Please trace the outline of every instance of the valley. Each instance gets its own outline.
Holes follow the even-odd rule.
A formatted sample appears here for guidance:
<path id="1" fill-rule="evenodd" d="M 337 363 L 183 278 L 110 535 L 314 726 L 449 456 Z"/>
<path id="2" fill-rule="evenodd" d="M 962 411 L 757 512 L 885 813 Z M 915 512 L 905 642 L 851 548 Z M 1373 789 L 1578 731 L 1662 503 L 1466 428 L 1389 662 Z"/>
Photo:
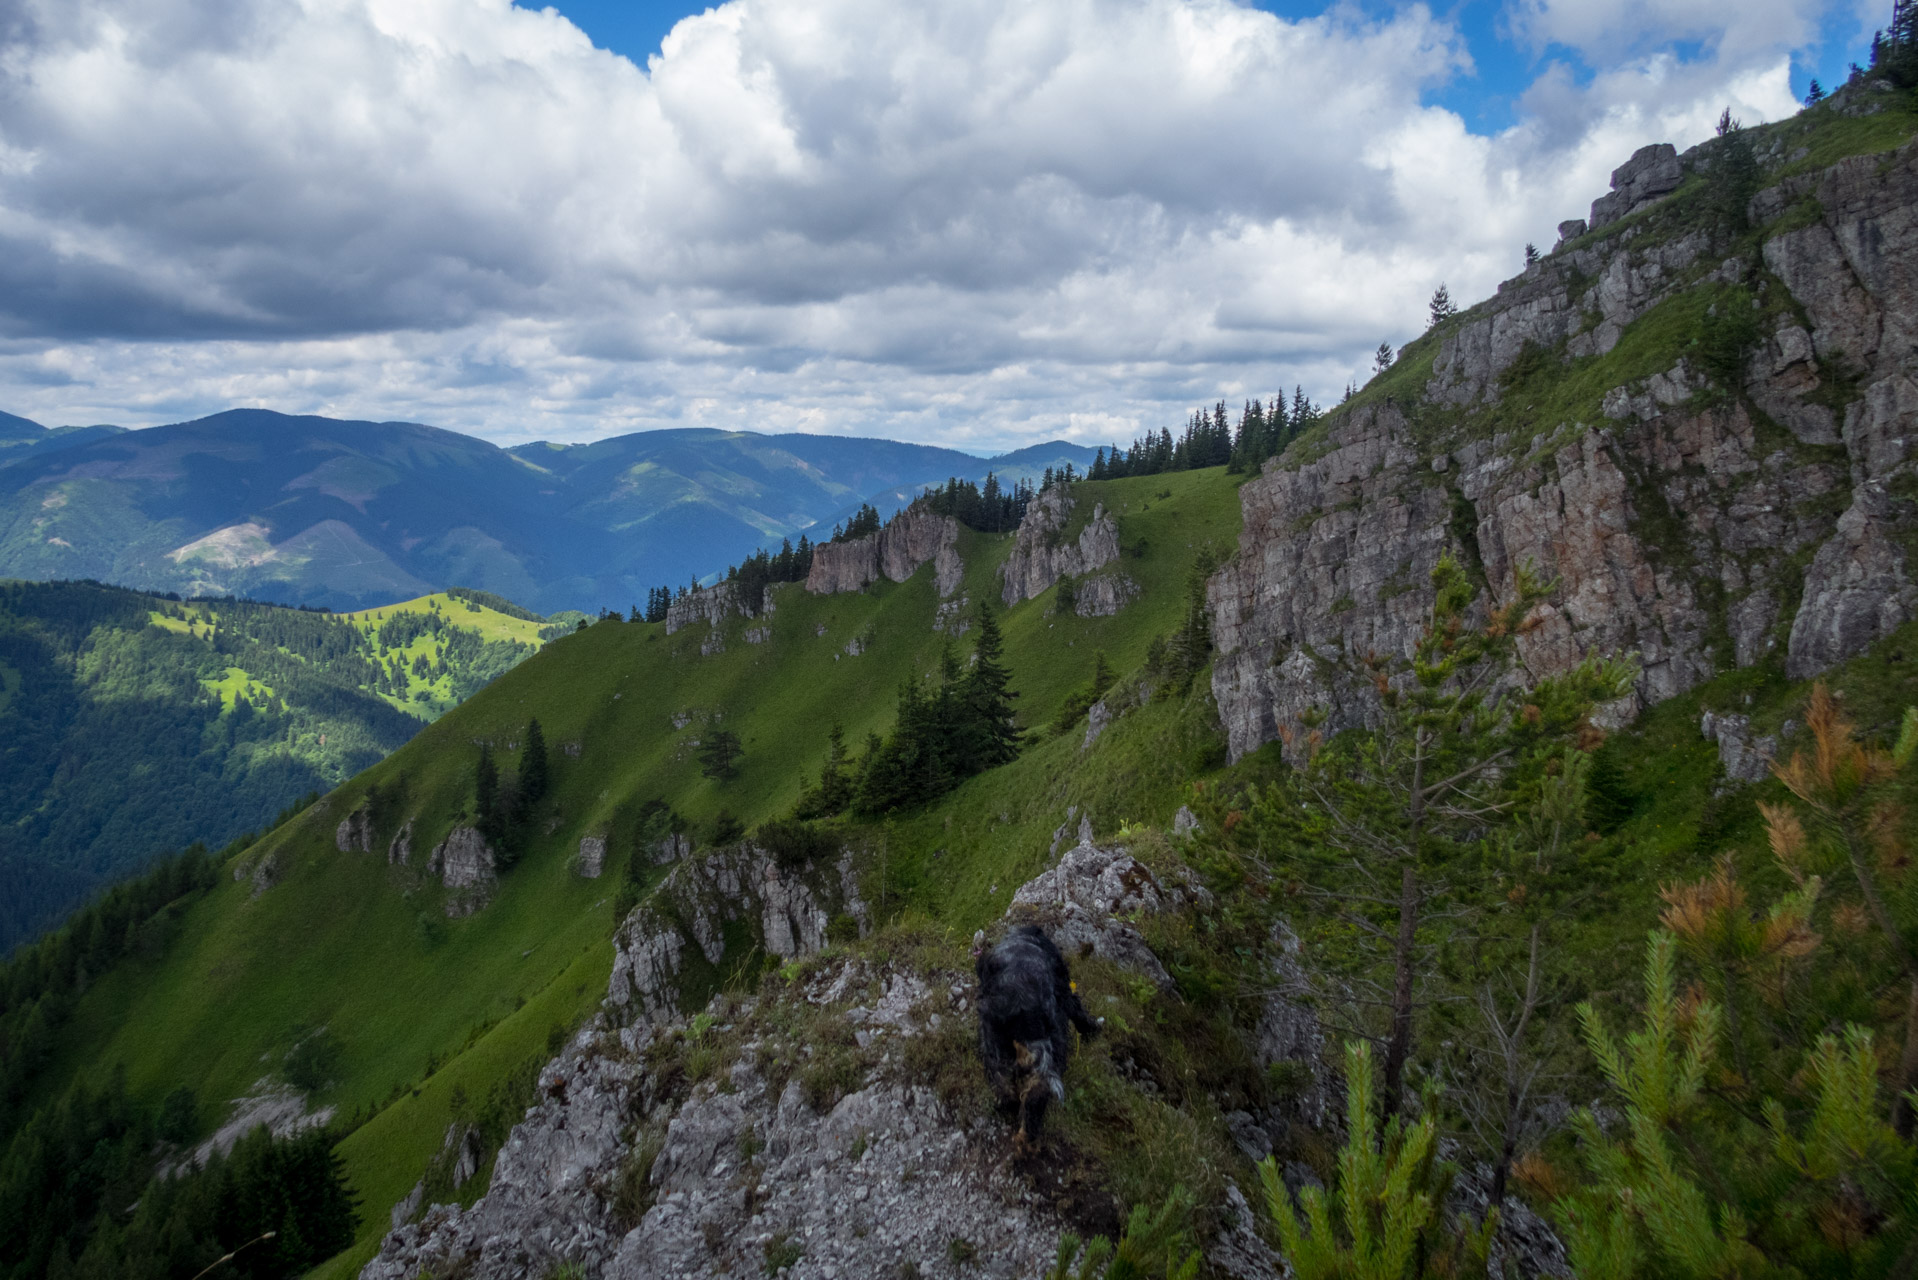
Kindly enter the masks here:
<path id="1" fill-rule="evenodd" d="M 484 593 L 438 594 L 363 614 L 338 616 L 230 600 L 176 600 L 88 583 L 0 582 L 0 903 L 0 948 L 29 939 L 94 890 L 188 844 L 247 843 L 288 807 L 316 797 L 386 756 L 419 728 L 534 652 L 549 635 L 577 624 L 579 614 L 553 624 Z"/>

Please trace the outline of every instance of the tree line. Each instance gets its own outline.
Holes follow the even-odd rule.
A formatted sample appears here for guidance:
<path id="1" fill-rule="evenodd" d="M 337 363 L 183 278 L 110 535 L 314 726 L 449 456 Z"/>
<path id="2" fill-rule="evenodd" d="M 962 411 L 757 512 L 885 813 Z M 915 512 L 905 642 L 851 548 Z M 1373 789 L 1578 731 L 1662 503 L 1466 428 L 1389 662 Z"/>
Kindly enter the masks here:
<path id="1" fill-rule="evenodd" d="M 1267 458 L 1278 455 L 1319 420 L 1324 412 L 1296 387 L 1289 407 L 1282 393 L 1265 402 L 1256 398 L 1246 401 L 1235 424 L 1231 421 L 1225 401 L 1194 412 L 1177 438 L 1167 429 L 1135 439 L 1130 448 L 1099 449 L 1085 478 L 1094 481 L 1224 466 L 1232 473 L 1258 472 Z"/>

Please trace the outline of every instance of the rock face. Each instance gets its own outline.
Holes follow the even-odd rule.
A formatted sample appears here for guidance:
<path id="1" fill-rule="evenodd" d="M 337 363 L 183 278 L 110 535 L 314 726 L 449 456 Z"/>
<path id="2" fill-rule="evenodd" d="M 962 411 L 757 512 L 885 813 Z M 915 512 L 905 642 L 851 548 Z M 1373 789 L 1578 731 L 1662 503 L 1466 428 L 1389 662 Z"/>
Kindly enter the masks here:
<path id="1" fill-rule="evenodd" d="M 678 1015 L 686 994 L 683 988 L 689 966 L 698 961 L 716 969 L 728 959 L 727 926 L 748 923 L 766 952 L 785 960 L 823 948 L 828 927 L 836 917 L 845 916 L 860 935 L 868 928 L 868 908 L 859 895 L 850 854 L 842 854 L 831 867 L 801 873 L 781 867 L 773 855 L 748 843 L 677 864 L 651 900 L 637 908 L 619 928 L 607 1002 L 627 1020 L 657 1021 Z"/>
<path id="2" fill-rule="evenodd" d="M 666 633 L 671 635 L 696 623 L 703 622 L 716 629 L 729 618 L 736 615 L 752 618 L 774 612 L 768 588 L 757 602 L 744 602 L 736 582 L 723 581 L 712 587 L 689 591 L 676 597 L 669 605 L 666 620 Z"/>
<path id="3" fill-rule="evenodd" d="M 1041 594 L 1064 577 L 1087 575 L 1119 559 L 1120 552 L 1117 523 L 1102 505 L 1096 505 L 1092 517 L 1075 542 L 1062 544 L 1060 539 L 1076 502 L 1066 486 L 1059 486 L 1041 493 L 1028 506 L 1007 559 L 1001 566 L 1002 600 L 1008 607 Z M 1114 612 L 1130 597 L 1120 585 L 1121 577 L 1115 574 L 1094 594 L 1111 605 L 1108 612 Z M 1089 612 L 1083 616 L 1106 616 Z"/>
<path id="4" fill-rule="evenodd" d="M 1611 178 L 1612 191 L 1592 204 L 1589 227 L 1595 230 L 1622 218 L 1677 189 L 1683 180 L 1684 173 L 1674 147 L 1666 142 L 1642 147 L 1623 165 L 1613 171 Z"/>
<path id="5" fill-rule="evenodd" d="M 370 852 L 373 840 L 371 811 L 368 805 L 364 802 L 339 823 L 336 829 L 336 848 L 341 852 Z"/>
<path id="6" fill-rule="evenodd" d="M 1137 584 L 1124 573 L 1110 572 L 1087 578 L 1075 584 L 1074 611 L 1080 617 L 1103 617 L 1115 615 L 1140 592 Z"/>
<path id="7" fill-rule="evenodd" d="M 811 567 L 805 586 L 810 593 L 823 594 L 857 591 L 883 577 L 895 582 L 904 582 L 925 563 L 934 562 L 937 591 L 943 599 L 957 590 L 963 577 L 963 563 L 957 553 L 958 523 L 953 517 L 935 514 L 917 502 L 888 521 L 878 533 L 841 543 L 821 542 L 814 547 Z"/>
<path id="8" fill-rule="evenodd" d="M 1777 738 L 1771 735 L 1753 735 L 1748 716 L 1706 711 L 1701 718 L 1701 734 L 1706 740 L 1717 743 L 1721 763 L 1728 779 L 1736 782 L 1758 783 L 1770 776 L 1770 762 L 1777 756 L 1779 745 Z"/>
<path id="9" fill-rule="evenodd" d="M 1759 193 L 1750 206 L 1758 224 L 1795 210 L 1802 225 L 1764 241 L 1764 266 L 1788 287 L 1811 328 L 1787 311 L 1760 340 L 1742 372 L 1744 399 L 1719 393 L 1687 363 L 1612 387 L 1595 418 L 1500 434 L 1415 435 L 1403 412 L 1388 400 L 1341 416 L 1316 456 L 1286 455 L 1241 489 L 1244 524 L 1237 554 L 1207 586 L 1218 656 L 1212 681 L 1234 759 L 1276 737 L 1302 743 L 1307 708 L 1330 712 L 1326 732 L 1364 721 L 1374 703 L 1368 689 L 1342 683 L 1340 653 L 1407 654 L 1431 606 L 1430 570 L 1444 553 L 1481 570 L 1494 598 L 1510 599 L 1517 569 L 1528 561 L 1558 586 L 1519 645 L 1534 678 L 1565 669 L 1591 651 L 1639 655 L 1638 703 L 1650 704 L 1783 648 L 1787 674 L 1800 679 L 1855 655 L 1918 613 L 1918 590 L 1903 548 L 1918 519 L 1907 493 L 1918 429 L 1918 384 L 1905 363 L 1918 340 L 1918 144 L 1885 155 L 1860 157 Z M 1766 287 L 1754 261 L 1714 259 L 1710 235 L 1656 210 L 1647 220 L 1538 262 L 1442 339 L 1426 398 L 1467 412 L 1499 403 L 1503 375 L 1529 346 L 1565 358 L 1604 356 L 1650 308 L 1701 283 Z M 1620 170 L 1619 192 L 1640 201 L 1699 156 L 1641 155 Z M 1832 367 L 1856 370 L 1855 394 L 1833 413 Z"/>
<path id="10" fill-rule="evenodd" d="M 914 1261 L 917 1275 L 1021 1278 L 1042 1274 L 1056 1246 L 1057 1227 L 1021 1203 L 1030 1195 L 1005 1169 L 980 1169 L 971 1135 L 947 1122 L 931 1089 L 877 1083 L 847 1096 L 823 1116 L 806 1105 L 795 1080 L 774 1097 L 749 1069 L 733 1076 L 734 1092 L 696 1096 L 673 1121 L 653 1175 L 662 1200 L 624 1240 L 604 1274 L 611 1280 L 653 1280 L 657 1277 L 764 1273 L 780 1240 L 791 1244 L 796 1276 L 885 1276 L 905 1274 L 900 1262 Z M 769 1194 L 749 1217 L 733 1181 L 741 1140 L 765 1142 L 756 1177 Z M 953 1257 L 952 1241 L 960 1239 L 977 1251 L 970 1264 L 962 1267 Z"/>
<path id="11" fill-rule="evenodd" d="M 496 861 L 494 852 L 475 827 L 458 825 L 430 854 L 427 869 L 430 874 L 438 874 L 449 891 L 445 910 L 451 918 L 469 915 L 483 907 L 497 887 Z"/>
<path id="12" fill-rule="evenodd" d="M 262 1076 L 245 1095 L 232 1101 L 229 1117 L 211 1136 L 194 1149 L 189 1163 L 202 1166 L 214 1155 L 228 1155 L 244 1136 L 256 1128 L 264 1127 L 277 1138 L 286 1138 L 329 1124 L 336 1111 L 330 1106 L 314 1111 L 308 1111 L 306 1096 L 291 1086 Z"/>
<path id="13" fill-rule="evenodd" d="M 1129 919 L 1175 909 L 1210 906 L 1210 895 L 1194 884 L 1164 882 L 1121 849 L 1099 847 L 1091 842 L 1089 830 L 1082 829 L 1081 843 L 1066 852 L 1057 865 L 1015 890 L 1008 918 L 1017 923 L 1034 923 L 1045 929 L 1066 956 L 1096 955 L 1145 975 L 1166 992 L 1175 989 L 1173 980 Z"/>
<path id="14" fill-rule="evenodd" d="M 581 838 L 574 864 L 575 873 L 585 879 L 598 879 L 603 872 L 607 847 L 606 837 L 602 835 L 590 835 Z"/>
<path id="15" fill-rule="evenodd" d="M 388 859 L 390 865 L 405 865 L 409 862 L 412 850 L 413 828 L 413 820 L 407 819 L 389 842 Z"/>

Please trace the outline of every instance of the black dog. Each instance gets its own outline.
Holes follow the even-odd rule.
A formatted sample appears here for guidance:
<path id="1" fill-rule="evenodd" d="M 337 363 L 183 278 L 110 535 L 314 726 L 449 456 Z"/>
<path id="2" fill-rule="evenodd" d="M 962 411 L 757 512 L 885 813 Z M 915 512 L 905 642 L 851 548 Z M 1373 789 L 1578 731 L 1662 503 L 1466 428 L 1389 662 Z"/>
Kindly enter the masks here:
<path id="1" fill-rule="evenodd" d="M 1038 1138 L 1049 1101 L 1064 1098 L 1062 1079 L 1070 1050 L 1068 1023 L 1089 1039 L 1100 1030 L 1077 996 L 1063 954 L 1041 929 L 1029 925 L 1016 928 L 990 950 L 984 948 L 982 934 L 975 938 L 980 1053 L 989 1083 L 1002 1098 L 1017 1107 L 1020 1121 L 1014 1147 L 1022 1153 Z"/>

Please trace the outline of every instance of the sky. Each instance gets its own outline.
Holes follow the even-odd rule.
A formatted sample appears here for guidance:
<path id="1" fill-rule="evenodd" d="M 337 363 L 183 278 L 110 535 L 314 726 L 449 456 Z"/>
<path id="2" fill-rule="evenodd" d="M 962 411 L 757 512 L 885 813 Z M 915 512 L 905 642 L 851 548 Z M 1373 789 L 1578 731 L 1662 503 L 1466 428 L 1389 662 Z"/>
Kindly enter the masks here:
<path id="1" fill-rule="evenodd" d="M 716 7 L 578 0 L 547 9 L 502 0 L 0 0 L 0 408 L 48 423 L 159 424 L 238 406 L 434 424 L 509 444 L 689 426 L 887 436 L 989 453 L 1055 437 L 1102 444 L 1181 422 L 1196 405 L 1302 387 L 1323 402 L 1366 372 L 1377 345 L 1415 337 L 1440 282 L 1461 302 L 1486 296 L 1607 188 L 1609 171 L 1647 142 L 1699 143 L 1725 108 L 1749 124 L 1790 115 L 1813 75 L 1834 86 L 1889 14 L 1890 0 L 1470 0 L 1451 5 L 1183 0 L 732 0 Z"/>

